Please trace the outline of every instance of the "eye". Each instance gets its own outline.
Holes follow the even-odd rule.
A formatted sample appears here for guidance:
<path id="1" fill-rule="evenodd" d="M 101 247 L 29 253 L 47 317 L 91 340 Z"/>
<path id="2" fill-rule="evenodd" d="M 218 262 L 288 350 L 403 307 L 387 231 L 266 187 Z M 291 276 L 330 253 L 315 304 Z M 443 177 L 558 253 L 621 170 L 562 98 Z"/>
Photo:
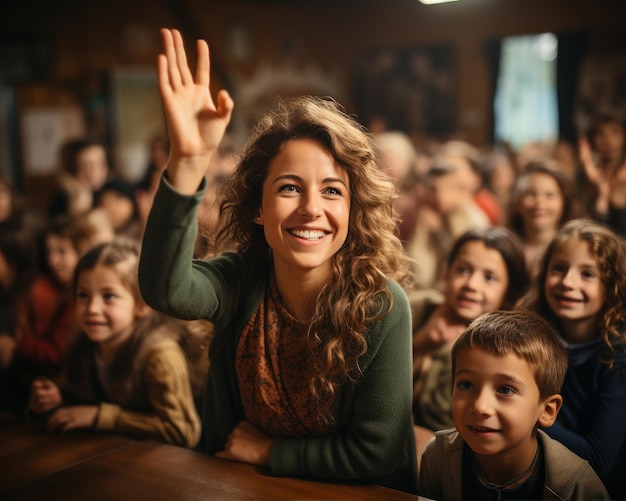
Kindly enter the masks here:
<path id="1" fill-rule="evenodd" d="M 596 275 L 593 271 L 587 270 L 585 270 L 581 272 L 581 276 L 586 279 L 591 279 L 596 277 Z"/>
<path id="2" fill-rule="evenodd" d="M 103 298 L 107 301 L 111 301 L 111 300 L 115 299 L 116 295 L 110 292 L 107 292 L 103 294 Z"/>
<path id="3" fill-rule="evenodd" d="M 324 193 L 329 195 L 338 196 L 342 196 L 343 192 L 338 188 L 334 187 L 328 187 L 324 189 Z"/>
<path id="4" fill-rule="evenodd" d="M 88 298 L 88 294 L 86 292 L 82 291 L 77 291 L 76 294 L 76 299 L 80 300 L 84 300 Z"/>
<path id="5" fill-rule="evenodd" d="M 506 385 L 500 385 L 497 390 L 499 394 L 506 395 L 512 395 L 516 393 L 517 393 L 515 389 L 510 386 Z"/>
<path id="6" fill-rule="evenodd" d="M 564 272 L 566 268 L 564 265 L 560 264 L 552 264 L 549 269 L 551 272 L 556 273 L 562 273 Z"/>
<path id="7" fill-rule="evenodd" d="M 295 184 L 284 184 L 279 187 L 278 191 L 284 193 L 296 193 L 300 190 L 299 189 Z"/>
<path id="8" fill-rule="evenodd" d="M 473 384 L 471 381 L 467 380 L 461 380 L 456 384 L 456 388 L 462 391 L 467 391 L 473 388 Z"/>
<path id="9" fill-rule="evenodd" d="M 462 275 L 471 273 L 471 269 L 468 266 L 460 265 L 456 267 L 455 270 L 457 274 Z"/>
<path id="10" fill-rule="evenodd" d="M 488 282 L 494 282 L 498 280 L 497 276 L 495 274 L 491 273 L 486 273 L 485 276 L 485 280 Z"/>

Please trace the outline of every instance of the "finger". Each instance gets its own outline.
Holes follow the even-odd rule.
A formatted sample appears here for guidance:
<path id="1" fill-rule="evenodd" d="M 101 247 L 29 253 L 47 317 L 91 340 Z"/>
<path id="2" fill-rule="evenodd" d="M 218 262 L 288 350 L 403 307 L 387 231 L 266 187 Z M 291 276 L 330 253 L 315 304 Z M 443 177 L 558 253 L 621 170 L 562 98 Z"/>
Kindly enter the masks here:
<path id="1" fill-rule="evenodd" d="M 177 62 L 177 57 L 176 50 L 174 46 L 174 40 L 172 30 L 164 29 L 161 32 L 165 55 L 167 62 L 167 67 L 170 87 L 174 90 L 181 86 L 181 80 Z"/>
<path id="2" fill-rule="evenodd" d="M 162 98 L 164 99 L 171 95 L 172 91 L 170 82 L 169 77 L 168 68 L 168 64 L 166 56 L 160 53 L 157 60 L 157 74 L 159 90 Z"/>
<path id="3" fill-rule="evenodd" d="M 210 58 L 208 44 L 203 40 L 197 40 L 197 51 L 196 80 L 196 84 L 205 87 L 209 87 L 210 81 Z"/>
<path id="4" fill-rule="evenodd" d="M 230 120 L 234 106 L 234 102 L 226 90 L 223 89 L 218 92 L 217 97 L 217 114 L 221 117 L 227 121 L 231 121 Z"/>
<path id="5" fill-rule="evenodd" d="M 174 47 L 176 54 L 176 61 L 182 85 L 188 85 L 193 84 L 192 76 L 188 64 L 182 36 L 179 30 L 174 29 L 172 31 Z"/>

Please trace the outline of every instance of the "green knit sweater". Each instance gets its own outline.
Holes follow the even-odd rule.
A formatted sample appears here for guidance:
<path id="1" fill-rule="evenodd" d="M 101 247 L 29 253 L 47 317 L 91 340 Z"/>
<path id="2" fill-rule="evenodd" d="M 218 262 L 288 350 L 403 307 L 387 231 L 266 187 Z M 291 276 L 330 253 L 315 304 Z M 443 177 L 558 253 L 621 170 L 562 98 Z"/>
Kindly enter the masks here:
<path id="1" fill-rule="evenodd" d="M 145 231 L 139 270 L 140 287 L 145 300 L 154 308 L 167 314 L 184 319 L 208 318 L 216 327 L 210 350 L 210 367 L 203 411 L 203 449 L 210 454 L 222 450 L 229 433 L 244 417 L 235 367 L 236 348 L 242 329 L 258 308 L 268 286 L 269 265 L 236 253 L 227 253 L 209 261 L 193 260 L 192 255 L 197 230 L 196 212 L 205 190 L 204 182 L 193 197 L 179 194 L 162 178 Z M 389 281 L 388 286 L 393 302 L 390 313 L 381 321 L 371 326 L 366 334 L 368 349 L 359 362 L 362 373 L 354 384 L 346 381 L 332 407 L 334 422 L 331 433 L 323 437 L 276 438 L 271 450 L 270 467 L 272 475 L 310 477 L 329 480 L 355 480 L 369 482 L 411 492 L 417 490 L 417 472 L 411 410 L 412 382 L 411 316 L 407 298 L 397 282 Z"/>

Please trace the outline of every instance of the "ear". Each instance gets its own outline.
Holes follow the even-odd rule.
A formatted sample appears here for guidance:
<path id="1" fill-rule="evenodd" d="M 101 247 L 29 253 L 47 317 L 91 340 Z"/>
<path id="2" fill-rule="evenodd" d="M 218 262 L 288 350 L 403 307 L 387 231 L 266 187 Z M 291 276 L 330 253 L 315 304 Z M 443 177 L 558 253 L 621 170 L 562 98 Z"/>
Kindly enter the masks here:
<path id="1" fill-rule="evenodd" d="M 263 217 L 263 213 L 262 209 L 259 209 L 259 211 L 255 217 L 254 219 L 254 223 L 255 223 L 262 226 L 264 223 Z"/>
<path id="2" fill-rule="evenodd" d="M 560 394 L 554 394 L 545 399 L 541 405 L 544 407 L 538 420 L 540 426 L 546 428 L 552 426 L 556 420 L 558 413 L 562 407 L 563 399 Z"/>
<path id="3" fill-rule="evenodd" d="M 141 319 L 145 318 L 149 314 L 151 310 L 149 306 L 146 304 L 142 302 L 137 302 L 135 308 L 135 315 L 136 319 Z"/>

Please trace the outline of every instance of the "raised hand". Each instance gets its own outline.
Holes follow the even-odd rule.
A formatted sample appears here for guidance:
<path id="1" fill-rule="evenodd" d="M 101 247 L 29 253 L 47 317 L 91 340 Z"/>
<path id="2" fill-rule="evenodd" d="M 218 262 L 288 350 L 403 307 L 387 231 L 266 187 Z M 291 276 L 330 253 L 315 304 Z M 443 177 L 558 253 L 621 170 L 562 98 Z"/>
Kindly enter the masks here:
<path id="1" fill-rule="evenodd" d="M 599 212 L 604 213 L 608 211 L 609 198 L 611 193 L 610 174 L 601 169 L 597 164 L 593 157 L 591 146 L 586 138 L 580 137 L 578 146 L 579 157 L 583 167 L 587 180 L 595 186 L 598 192 L 597 198 L 595 202 L 596 208 Z"/>
<path id="2" fill-rule="evenodd" d="M 195 78 L 190 71 L 182 37 L 178 30 L 162 29 L 161 33 L 164 51 L 158 58 L 158 75 L 159 89 L 165 113 L 170 144 L 170 159 L 167 170 L 169 180 L 178 191 L 189 194 L 194 193 L 207 170 L 211 156 L 216 151 L 230 120 L 234 104 L 226 90 L 220 90 L 214 102 L 210 92 L 210 61 L 208 44 L 203 40 L 197 40 L 197 64 Z"/>

